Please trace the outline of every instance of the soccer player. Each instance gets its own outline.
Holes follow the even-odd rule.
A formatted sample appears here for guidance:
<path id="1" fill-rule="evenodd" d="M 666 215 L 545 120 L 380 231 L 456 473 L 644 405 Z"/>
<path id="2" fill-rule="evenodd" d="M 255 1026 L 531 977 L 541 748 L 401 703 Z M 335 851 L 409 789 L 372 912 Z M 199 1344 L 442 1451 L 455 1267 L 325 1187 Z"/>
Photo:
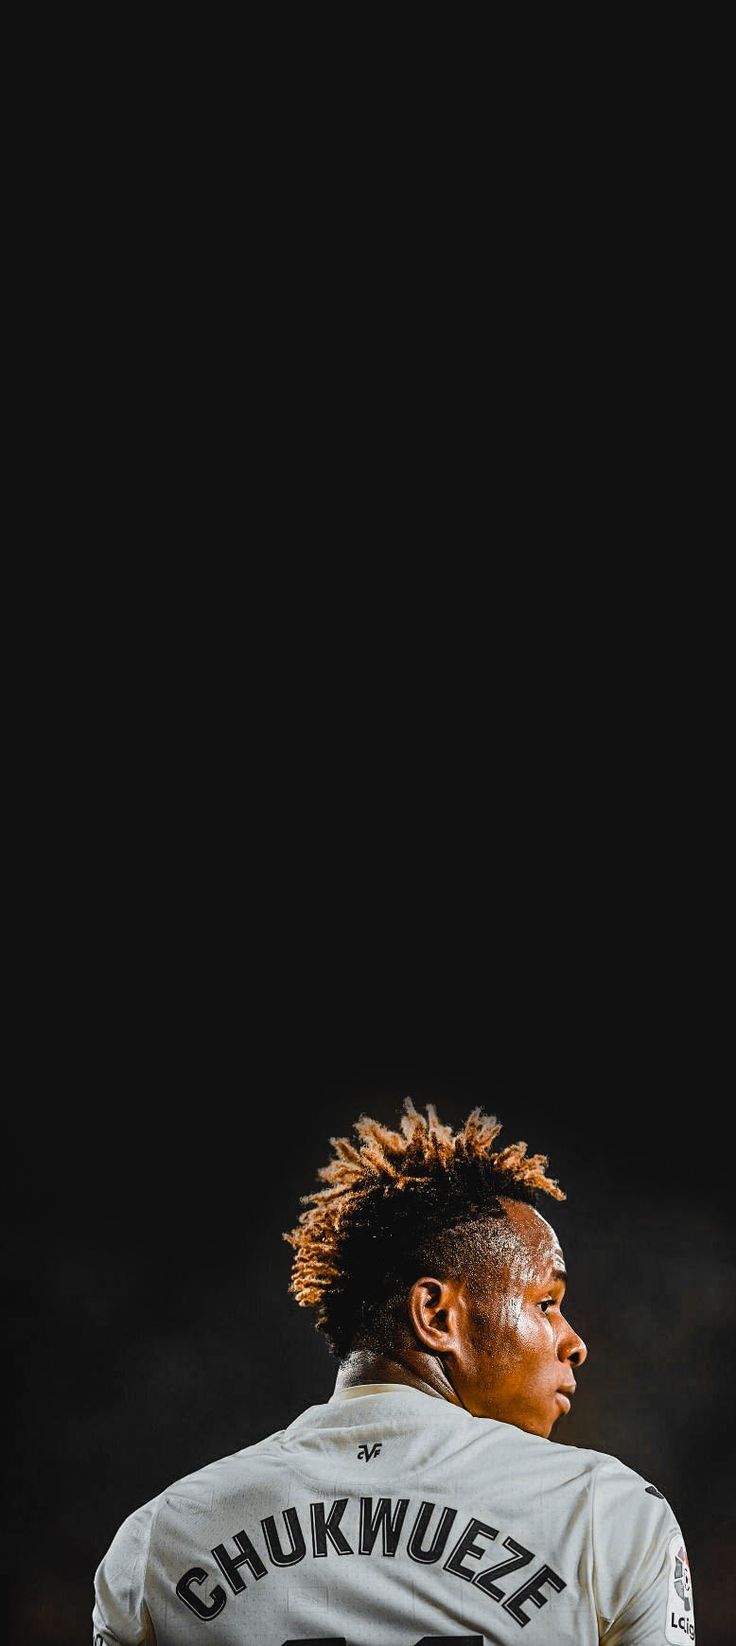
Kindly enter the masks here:
<path id="1" fill-rule="evenodd" d="M 695 1640 L 693 1600 L 684 1541 L 674 1513 L 658 1489 L 610 1455 L 550 1441 L 553 1426 L 569 1408 L 587 1348 L 564 1314 L 565 1262 L 555 1231 L 535 1206 L 540 1193 L 564 1199 L 543 1155 L 528 1156 L 525 1142 L 495 1150 L 500 1124 L 476 1108 L 456 1133 L 428 1106 L 426 1120 L 406 1098 L 398 1132 L 363 1115 L 354 1127 L 357 1141 L 332 1139 L 334 1154 L 288 1240 L 295 1250 L 291 1289 L 299 1304 L 312 1309 L 340 1363 L 333 1395 L 278 1432 L 177 1482 L 125 1520 L 96 1574 L 95 1646 L 282 1646 L 305 1642 L 351 1646 L 505 1646 L 523 1637 L 532 1646 L 682 1646 Z"/>

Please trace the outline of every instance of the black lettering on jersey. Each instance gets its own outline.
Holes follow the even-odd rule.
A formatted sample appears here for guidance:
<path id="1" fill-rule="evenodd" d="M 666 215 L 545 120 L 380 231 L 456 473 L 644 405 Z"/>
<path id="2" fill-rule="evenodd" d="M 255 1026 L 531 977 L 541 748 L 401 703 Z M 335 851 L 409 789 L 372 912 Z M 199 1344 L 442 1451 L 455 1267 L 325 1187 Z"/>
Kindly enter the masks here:
<path id="1" fill-rule="evenodd" d="M 209 1620 L 219 1615 L 226 1605 L 226 1594 L 220 1585 L 216 1583 L 211 1593 L 209 1606 L 205 1603 L 202 1597 L 191 1592 L 191 1583 L 201 1585 L 208 1580 L 208 1573 L 200 1567 L 193 1567 L 186 1572 L 176 1585 L 176 1594 L 197 1617 L 203 1620 Z"/>
<path id="2" fill-rule="evenodd" d="M 245 1580 L 240 1576 L 238 1568 L 246 1563 L 252 1574 L 257 1580 L 266 1575 L 267 1569 L 246 1532 L 243 1530 L 233 1535 L 233 1540 L 239 1552 L 238 1557 L 234 1557 L 229 1554 L 224 1544 L 217 1545 L 211 1551 L 233 1592 L 237 1594 L 246 1588 Z"/>
<path id="3" fill-rule="evenodd" d="M 438 1527 L 434 1535 L 430 1548 L 425 1550 L 422 1546 L 424 1537 L 436 1506 L 430 1502 L 423 1501 L 415 1521 L 407 1546 L 407 1551 L 411 1559 L 418 1563 L 431 1564 L 439 1561 L 444 1551 L 457 1511 L 446 1506 L 442 1511 Z"/>
<path id="4" fill-rule="evenodd" d="M 529 1615 L 522 1610 L 524 1601 L 531 1601 L 538 1610 L 548 1603 L 548 1597 L 540 1593 L 542 1584 L 547 1583 L 557 1592 L 561 1592 L 566 1586 L 565 1581 L 546 1564 L 524 1584 L 503 1602 L 504 1609 L 523 1627 L 531 1620 Z"/>
<path id="5" fill-rule="evenodd" d="M 515 1558 L 501 1562 L 474 1577 L 473 1582 L 497 1601 L 504 1601 L 506 1591 L 499 1588 L 494 1579 L 506 1575 L 527 1565 L 534 1559 L 534 1555 L 509 1536 L 503 1539 L 503 1547 L 513 1551 Z"/>
<path id="6" fill-rule="evenodd" d="M 339 1555 L 348 1555 L 354 1552 L 340 1529 L 339 1524 L 348 1502 L 348 1498 L 341 1498 L 334 1501 L 327 1517 L 325 1515 L 325 1505 L 319 1501 L 310 1503 L 313 1553 L 316 1558 L 326 1557 L 328 1537 Z"/>
<path id="7" fill-rule="evenodd" d="M 478 1533 L 495 1540 L 499 1529 L 491 1527 L 477 1518 L 472 1518 L 465 1529 L 447 1561 L 444 1564 L 446 1570 L 470 1582 L 474 1581 L 475 1573 L 461 1564 L 465 1554 L 479 1560 L 488 1552 L 473 1541 Z"/>
<path id="8" fill-rule="evenodd" d="M 279 1540 L 274 1516 L 266 1516 L 261 1522 L 269 1554 L 273 1564 L 279 1567 L 287 1567 L 298 1563 L 306 1557 L 306 1547 L 296 1508 L 290 1507 L 282 1512 L 291 1543 L 291 1550 L 289 1554 L 284 1553 Z"/>
<path id="9" fill-rule="evenodd" d="M 400 1498 L 392 1515 L 392 1499 L 383 1497 L 378 1498 L 378 1507 L 373 1515 L 373 1501 L 371 1497 L 361 1497 L 359 1553 L 364 1554 L 371 1554 L 380 1528 L 382 1535 L 382 1551 L 384 1556 L 395 1556 L 409 1500 Z"/>
<path id="10" fill-rule="evenodd" d="M 663 1499 L 663 1494 L 656 1488 L 652 1485 L 648 1485 L 645 1489 L 647 1493 L 659 1499 Z"/>

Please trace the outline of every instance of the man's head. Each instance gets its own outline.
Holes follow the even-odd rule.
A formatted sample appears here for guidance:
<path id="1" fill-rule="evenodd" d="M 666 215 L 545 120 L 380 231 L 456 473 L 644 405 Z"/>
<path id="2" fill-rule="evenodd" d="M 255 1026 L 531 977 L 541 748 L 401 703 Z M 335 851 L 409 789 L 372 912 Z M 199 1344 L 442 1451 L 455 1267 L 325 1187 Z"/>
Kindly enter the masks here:
<path id="1" fill-rule="evenodd" d="M 478 1416 L 490 1416 L 546 1437 L 569 1402 L 560 1391 L 573 1392 L 575 1367 L 585 1359 L 586 1347 L 561 1314 L 565 1266 L 555 1232 L 533 1206 L 539 1191 L 564 1199 L 559 1186 L 545 1175 L 546 1156 L 528 1156 L 525 1142 L 493 1152 L 500 1124 L 476 1108 L 456 1133 L 439 1121 L 431 1104 L 426 1122 L 407 1097 L 398 1133 L 363 1115 L 355 1126 L 360 1148 L 343 1139 L 331 1139 L 336 1155 L 318 1174 L 329 1186 L 302 1198 L 307 1207 L 296 1228 L 284 1236 L 296 1250 L 290 1289 L 302 1305 L 317 1308 L 317 1324 L 342 1362 L 359 1352 L 396 1363 Z"/>

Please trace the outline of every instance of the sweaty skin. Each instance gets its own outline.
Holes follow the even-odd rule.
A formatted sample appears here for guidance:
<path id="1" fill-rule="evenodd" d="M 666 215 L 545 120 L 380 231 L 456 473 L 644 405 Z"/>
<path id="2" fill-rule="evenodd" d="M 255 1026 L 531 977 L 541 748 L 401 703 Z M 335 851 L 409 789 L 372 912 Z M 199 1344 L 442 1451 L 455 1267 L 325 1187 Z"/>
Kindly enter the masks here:
<path id="1" fill-rule="evenodd" d="M 362 1382 L 401 1381 L 465 1408 L 474 1415 L 495 1418 L 546 1438 L 561 1415 L 568 1410 L 575 1387 L 574 1371 L 587 1359 L 587 1346 L 561 1313 L 565 1288 L 563 1255 L 555 1230 L 530 1204 L 504 1199 L 505 1220 L 494 1220 L 492 1250 L 472 1278 L 444 1279 L 427 1274 L 416 1281 L 408 1294 L 408 1319 L 391 1354 L 376 1354 L 367 1349 L 354 1350 L 340 1366 L 335 1391 Z"/>

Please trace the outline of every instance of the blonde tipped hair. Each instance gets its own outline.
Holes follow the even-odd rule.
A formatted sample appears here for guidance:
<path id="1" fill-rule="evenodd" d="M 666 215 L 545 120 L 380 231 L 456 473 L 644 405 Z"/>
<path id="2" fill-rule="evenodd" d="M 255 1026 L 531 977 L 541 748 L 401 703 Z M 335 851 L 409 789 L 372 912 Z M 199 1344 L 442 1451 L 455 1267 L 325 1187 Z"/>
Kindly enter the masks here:
<path id="1" fill-rule="evenodd" d="M 498 1151 L 492 1147 L 502 1128 L 496 1117 L 474 1108 L 458 1131 L 440 1121 L 433 1103 L 426 1106 L 426 1120 L 407 1096 L 398 1132 L 363 1114 L 354 1124 L 358 1145 L 344 1137 L 330 1138 L 335 1155 L 317 1174 L 327 1186 L 300 1197 L 304 1208 L 296 1227 L 283 1235 L 295 1252 L 289 1289 L 300 1306 L 317 1309 L 316 1326 L 325 1331 L 336 1353 L 345 1353 L 360 1322 L 365 1322 L 411 1261 L 431 1241 L 433 1252 L 447 1247 L 447 1234 L 482 1216 L 503 1216 L 500 1200 L 505 1197 L 534 1202 L 539 1191 L 561 1200 L 566 1198 L 556 1181 L 546 1175 L 547 1156 L 528 1155 L 526 1142 L 518 1142 Z"/>

